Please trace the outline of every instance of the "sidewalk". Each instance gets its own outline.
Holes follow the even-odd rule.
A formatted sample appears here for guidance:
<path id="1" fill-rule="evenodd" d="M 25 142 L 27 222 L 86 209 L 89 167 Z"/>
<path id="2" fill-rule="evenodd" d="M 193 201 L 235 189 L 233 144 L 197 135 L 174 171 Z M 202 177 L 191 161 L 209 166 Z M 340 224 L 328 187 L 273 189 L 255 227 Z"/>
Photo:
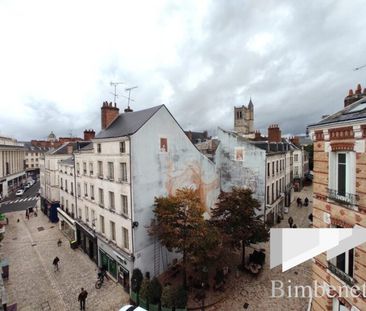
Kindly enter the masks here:
<path id="1" fill-rule="evenodd" d="M 256 249 L 263 248 L 266 254 L 266 262 L 263 270 L 256 276 L 246 272 L 239 272 L 237 278 L 236 273 L 236 267 L 241 259 L 241 250 L 230 257 L 230 262 L 226 262 L 232 270 L 226 283 L 224 292 L 216 292 L 212 290 L 212 285 L 209 291 L 206 291 L 205 310 L 211 311 L 222 310 L 244 310 L 245 303 L 248 310 L 261 310 L 265 311 L 269 310 L 274 311 L 291 310 L 295 311 L 306 310 L 309 300 L 306 298 L 271 298 L 272 292 L 272 281 L 282 281 L 285 287 L 289 284 L 294 285 L 310 285 L 312 278 L 311 260 L 310 260 L 283 273 L 280 266 L 273 269 L 269 269 L 270 257 L 269 242 L 256 244 Z M 298 228 L 309 228 L 308 216 L 312 211 L 312 187 L 306 187 L 301 191 L 294 194 L 295 199 L 284 218 L 275 228 L 289 228 L 287 220 L 291 215 Z M 306 196 L 309 200 L 309 206 L 300 208 L 296 206 L 296 197 L 300 197 L 304 200 Z M 189 303 L 189 308 L 198 308 L 202 304 L 191 299 Z M 246 250 L 246 256 L 253 252 L 253 248 L 249 247 Z M 209 284 L 213 284 L 213 279 Z"/>
<path id="2" fill-rule="evenodd" d="M 129 297 L 123 290 L 121 286 L 109 280 L 98 290 L 94 287 L 97 277 L 97 267 L 82 251 L 71 249 L 67 240 L 58 229 L 57 224 L 52 224 L 44 214 L 39 212 L 37 217 L 32 217 L 27 221 L 23 212 L 8 213 L 9 222 L 1 248 L 1 257 L 8 258 L 10 267 L 9 278 L 5 283 L 9 298 L 8 303 L 18 303 L 18 310 L 79 310 L 79 304 L 77 298 L 82 286 L 88 291 L 86 310 L 117 310 L 128 302 Z M 60 271 L 54 273 L 52 262 L 55 256 L 60 257 Z M 57 242 L 60 237 L 63 243 L 61 247 L 57 247 Z"/>

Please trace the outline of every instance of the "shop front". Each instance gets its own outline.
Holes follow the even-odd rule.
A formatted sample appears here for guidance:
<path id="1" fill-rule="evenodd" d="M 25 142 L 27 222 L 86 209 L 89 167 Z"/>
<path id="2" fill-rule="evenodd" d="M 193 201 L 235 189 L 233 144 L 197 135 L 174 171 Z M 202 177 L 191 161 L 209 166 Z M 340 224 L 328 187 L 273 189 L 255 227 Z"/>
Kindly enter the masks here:
<path id="1" fill-rule="evenodd" d="M 71 241 L 77 240 L 76 239 L 76 231 L 75 220 L 70 217 L 67 213 L 60 208 L 57 208 L 58 215 L 59 221 L 59 228 L 62 233 Z"/>
<path id="2" fill-rule="evenodd" d="M 50 202 L 46 199 L 45 198 L 41 198 L 41 209 L 43 213 L 47 216 L 52 223 L 56 223 L 59 221 L 58 214 L 57 210 L 59 207 L 60 206 L 58 202 Z"/>
<path id="3" fill-rule="evenodd" d="M 122 285 L 125 291 L 129 293 L 130 285 L 130 277 L 132 272 L 133 266 L 133 262 L 132 257 L 121 249 L 114 245 L 107 244 L 109 243 L 103 239 L 98 237 L 99 257 L 99 266 L 105 268 L 109 275 Z"/>
<path id="4" fill-rule="evenodd" d="M 92 229 L 91 229 L 84 224 L 78 221 L 76 222 L 75 220 L 77 242 L 80 248 L 88 255 L 91 260 L 98 264 L 97 241 L 96 235 L 95 234 Z"/>

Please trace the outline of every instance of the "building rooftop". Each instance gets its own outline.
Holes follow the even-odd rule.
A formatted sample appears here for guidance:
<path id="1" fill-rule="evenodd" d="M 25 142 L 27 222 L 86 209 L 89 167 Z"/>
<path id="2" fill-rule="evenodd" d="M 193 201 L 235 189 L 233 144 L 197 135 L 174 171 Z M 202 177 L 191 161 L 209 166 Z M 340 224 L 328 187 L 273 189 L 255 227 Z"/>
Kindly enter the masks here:
<path id="1" fill-rule="evenodd" d="M 126 136 L 131 135 L 135 133 L 164 105 L 160 105 L 154 107 L 134 112 L 129 112 L 121 113 L 108 127 L 97 134 L 95 138 L 98 139 L 118 137 Z"/>
<path id="2" fill-rule="evenodd" d="M 337 112 L 327 117 L 316 123 L 310 125 L 307 127 L 315 127 L 320 125 L 324 125 L 328 124 L 348 121 L 362 119 L 366 119 L 366 97 L 365 97 L 361 99 L 348 106 Z"/>
<path id="3" fill-rule="evenodd" d="M 63 160 L 61 160 L 58 162 L 62 165 L 68 165 L 72 166 L 74 165 L 74 161 L 73 157 L 68 158 Z"/>

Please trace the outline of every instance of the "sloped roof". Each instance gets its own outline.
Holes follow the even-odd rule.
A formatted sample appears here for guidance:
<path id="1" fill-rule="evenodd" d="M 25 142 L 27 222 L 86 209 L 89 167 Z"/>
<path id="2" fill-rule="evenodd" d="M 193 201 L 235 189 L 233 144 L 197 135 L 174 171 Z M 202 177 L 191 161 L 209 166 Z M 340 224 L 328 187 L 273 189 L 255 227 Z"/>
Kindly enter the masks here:
<path id="1" fill-rule="evenodd" d="M 120 114 L 108 127 L 97 134 L 95 138 L 98 139 L 118 137 L 126 136 L 131 135 L 135 133 L 164 105 L 160 105 L 154 107 L 134 112 L 129 112 Z"/>
<path id="2" fill-rule="evenodd" d="M 365 119 L 366 117 L 366 97 L 364 97 L 356 102 L 331 115 L 327 117 L 316 123 L 310 125 L 307 127 L 313 127 L 319 125 L 323 125 L 331 123 L 343 122 L 353 120 L 361 119 Z"/>
<path id="3" fill-rule="evenodd" d="M 73 148 L 73 152 L 74 151 L 80 148 L 80 149 L 84 147 L 90 143 L 91 142 L 81 141 L 79 142 L 68 142 L 64 144 L 58 148 L 50 152 L 49 154 L 56 155 L 64 154 L 68 154 L 68 148 L 67 148 L 70 144 Z"/>

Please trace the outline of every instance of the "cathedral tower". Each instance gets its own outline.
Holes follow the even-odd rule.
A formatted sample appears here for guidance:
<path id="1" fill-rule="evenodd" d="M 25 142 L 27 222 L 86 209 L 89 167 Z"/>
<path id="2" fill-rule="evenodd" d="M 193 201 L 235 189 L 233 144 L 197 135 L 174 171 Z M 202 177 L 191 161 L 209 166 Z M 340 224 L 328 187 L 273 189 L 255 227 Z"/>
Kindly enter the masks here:
<path id="1" fill-rule="evenodd" d="M 254 133 L 254 106 L 251 99 L 250 100 L 248 106 L 249 107 L 244 106 L 240 107 L 234 107 L 234 130 L 238 133 L 243 135 L 250 134 Z"/>

